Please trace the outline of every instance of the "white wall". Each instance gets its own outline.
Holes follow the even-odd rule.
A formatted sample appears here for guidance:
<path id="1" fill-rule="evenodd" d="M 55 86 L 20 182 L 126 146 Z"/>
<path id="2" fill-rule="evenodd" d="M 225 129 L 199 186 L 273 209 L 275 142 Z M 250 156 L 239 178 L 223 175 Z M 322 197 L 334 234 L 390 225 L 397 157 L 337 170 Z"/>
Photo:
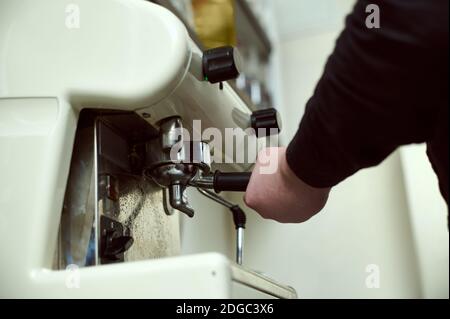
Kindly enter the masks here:
<path id="1" fill-rule="evenodd" d="M 340 184 L 333 191 L 327 206 L 321 213 L 308 222 L 298 225 L 284 225 L 262 219 L 254 212 L 248 211 L 249 219 L 245 237 L 244 266 L 262 271 L 281 282 L 293 286 L 302 298 L 448 298 L 448 231 L 446 227 L 445 205 L 437 192 L 436 181 L 424 156 L 422 146 L 412 146 L 395 153 L 378 167 L 364 170 Z M 296 131 L 306 102 L 311 95 L 341 28 L 344 15 L 351 7 L 353 0 L 289 0 L 271 1 L 276 19 L 271 27 L 279 29 L 279 33 L 271 36 L 275 40 L 273 57 L 272 80 L 276 105 L 282 114 L 283 122 L 282 142 L 287 143 Z M 234 239 L 228 213 L 218 205 L 202 197 L 194 190 L 190 192 L 193 205 L 199 211 L 194 219 L 183 218 L 182 249 L 184 254 L 208 251 L 219 251 L 234 259 Z M 365 283 L 368 278 L 367 265 L 377 264 L 380 272 L 380 288 L 368 288 Z M 231 198 L 242 204 L 242 194 L 234 194 Z"/>
<path id="2" fill-rule="evenodd" d="M 419 262 L 419 266 L 424 297 L 429 298 L 449 298 L 449 241 L 448 222 L 447 218 L 448 214 L 448 209 L 439 191 L 438 182 L 426 155 L 426 145 L 412 145 L 401 148 L 401 155 L 404 173 L 404 179 L 407 192 L 408 203 Z"/>
<path id="3" fill-rule="evenodd" d="M 254 212 L 248 212 L 249 220 L 246 232 L 245 265 L 262 271 L 273 277 L 294 287 L 301 298 L 422 298 L 418 273 L 417 264 L 402 181 L 400 162 L 398 152 L 379 167 L 363 171 L 339 185 L 333 190 L 328 205 L 321 213 L 305 223 L 297 225 L 284 225 L 262 219 Z M 370 274 L 366 272 L 368 265 L 376 264 L 380 272 L 380 288 L 371 289 L 366 286 L 366 280 Z"/>
<path id="4" fill-rule="evenodd" d="M 231 232 L 232 226 L 232 220 L 231 215 L 227 209 L 200 194 L 195 188 L 189 188 L 187 192 L 190 204 L 195 210 L 195 216 L 190 218 L 183 214 L 181 216 L 180 225 L 181 231 L 180 235 L 181 243 L 181 254 L 192 254 L 206 252 L 218 252 L 223 254 L 234 260 L 234 239 Z"/>
<path id="5" fill-rule="evenodd" d="M 423 222 L 417 219 L 418 214 L 410 215 L 411 194 L 407 195 L 404 180 L 410 178 L 408 170 L 404 178 L 402 160 L 397 151 L 378 167 L 364 170 L 340 184 L 333 191 L 327 206 L 322 212 L 311 220 L 301 225 L 283 225 L 261 219 L 255 212 L 249 212 L 249 224 L 246 233 L 245 265 L 262 271 L 275 278 L 296 288 L 300 296 L 306 298 L 401 298 L 448 297 L 448 255 L 443 252 L 448 242 L 442 229 L 447 224 L 441 225 L 437 238 L 431 239 L 429 235 L 435 233 L 437 222 L 430 222 L 428 228 L 416 227 Z M 287 143 L 296 131 L 306 102 L 311 95 L 327 58 L 334 46 L 334 42 L 342 27 L 344 14 L 351 9 L 353 1 L 317 1 L 317 7 L 313 1 L 295 0 L 275 1 L 280 41 L 275 47 L 274 67 L 276 101 L 283 118 L 283 128 L 282 141 Z M 369 276 L 367 266 L 375 264 L 380 272 L 380 288 L 367 288 L 366 281 Z M 419 202 L 426 207 L 427 198 Z M 428 243 L 419 240 L 427 236 Z M 234 195 L 237 201 L 242 195 Z"/>
<path id="6" fill-rule="evenodd" d="M 308 222 L 298 225 L 284 225 L 261 219 L 255 212 L 249 212 L 249 222 L 246 236 L 245 265 L 258 269 L 281 281 L 292 285 L 302 298 L 415 298 L 422 297 L 413 239 L 409 221 L 406 197 L 404 190 L 401 163 L 398 154 L 394 154 L 379 167 L 365 170 L 344 182 L 334 189 L 327 207 L 318 215 Z M 278 106 L 283 120 L 283 141 L 288 142 L 297 129 L 306 101 L 311 95 L 316 83 L 322 72 L 325 61 L 334 46 L 334 41 L 339 29 L 325 32 L 315 32 L 310 35 L 303 33 L 298 38 L 282 42 L 279 48 L 280 73 L 282 86 L 281 91 L 283 104 Z M 372 264 L 378 265 L 380 272 L 380 289 L 370 289 L 366 287 L 367 272 L 366 267 Z"/>

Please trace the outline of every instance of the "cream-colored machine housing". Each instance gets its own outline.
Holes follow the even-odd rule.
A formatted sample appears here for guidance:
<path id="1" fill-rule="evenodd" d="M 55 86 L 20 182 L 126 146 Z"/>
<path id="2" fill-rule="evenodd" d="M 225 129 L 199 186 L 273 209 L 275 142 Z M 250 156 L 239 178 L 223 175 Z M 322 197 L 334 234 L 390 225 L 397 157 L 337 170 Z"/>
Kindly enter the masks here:
<path id="1" fill-rule="evenodd" d="M 67 259 L 64 243 L 64 214 L 68 211 L 77 216 L 76 208 L 70 208 L 70 196 L 85 196 L 84 206 L 78 208 L 84 213 L 106 209 L 95 188 L 100 182 L 97 150 L 106 154 L 111 151 L 99 150 L 99 137 L 115 116 L 130 116 L 141 125 L 148 126 L 149 132 L 158 131 L 157 123 L 166 118 L 178 116 L 188 128 L 194 119 L 201 119 L 203 127 L 229 128 L 238 127 L 246 128 L 251 111 L 226 82 L 222 89 L 203 80 L 201 60 L 202 53 L 192 41 L 182 23 L 166 9 L 146 1 L 134 0 L 1 0 L 0 5 L 0 240 L 3 244 L 0 253 L 0 297 L 105 298 L 109 297 L 162 298 L 295 297 L 295 291 L 256 273 L 239 266 L 222 255 L 213 253 L 179 257 L 178 213 L 168 216 L 162 208 L 161 189 L 152 183 L 144 192 L 147 197 L 139 217 L 131 227 L 136 236 L 132 249 L 126 253 L 123 262 L 106 264 L 94 258 L 91 265 L 80 265 L 67 269 L 76 258 Z M 94 153 L 82 168 L 76 166 L 76 155 L 80 151 L 77 145 L 90 145 Z M 84 183 L 75 187 L 71 179 L 78 168 L 87 172 Z M 120 195 L 120 210 L 126 209 L 127 203 L 135 201 L 133 192 Z M 84 137 L 80 132 L 84 128 L 79 119 L 90 116 L 92 130 Z M 80 233 L 69 233 L 71 242 L 82 242 L 85 228 L 81 227 Z M 231 169 L 238 171 L 247 167 L 231 164 Z M 145 250 L 148 245 L 159 248 L 158 252 Z M 120 136 L 115 145 L 120 148 Z"/>

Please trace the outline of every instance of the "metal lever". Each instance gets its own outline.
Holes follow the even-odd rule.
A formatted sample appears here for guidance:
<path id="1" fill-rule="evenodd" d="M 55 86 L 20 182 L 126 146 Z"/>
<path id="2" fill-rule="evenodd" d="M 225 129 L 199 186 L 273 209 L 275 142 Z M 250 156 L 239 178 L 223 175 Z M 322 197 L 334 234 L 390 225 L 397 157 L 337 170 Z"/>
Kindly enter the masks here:
<path id="1" fill-rule="evenodd" d="M 236 231 L 236 263 L 242 266 L 243 258 L 244 233 L 246 219 L 246 215 L 239 206 L 228 201 L 222 197 L 208 190 L 200 188 L 197 188 L 198 191 L 205 196 L 230 209 L 233 215 L 233 220 L 235 225 Z"/>
<path id="2" fill-rule="evenodd" d="M 236 229 L 236 260 L 237 264 L 242 265 L 243 254 L 244 236 L 244 228 L 240 227 Z"/>

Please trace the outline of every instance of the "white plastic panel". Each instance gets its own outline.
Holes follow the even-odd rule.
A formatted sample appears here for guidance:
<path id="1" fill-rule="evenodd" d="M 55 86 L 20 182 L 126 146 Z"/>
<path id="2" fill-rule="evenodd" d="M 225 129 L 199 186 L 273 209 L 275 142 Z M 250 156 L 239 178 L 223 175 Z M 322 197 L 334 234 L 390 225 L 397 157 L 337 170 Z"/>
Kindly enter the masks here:
<path id="1" fill-rule="evenodd" d="M 39 2 L 32 0 L 3 0 L 0 5 L 0 96 L 20 97 L 25 96 L 64 96 L 73 103 L 88 105 L 100 104 L 104 107 L 125 108 L 129 109 L 136 105 L 145 106 L 157 102 L 172 92 L 182 78 L 188 66 L 190 55 L 187 31 L 179 20 L 167 10 L 148 1 L 132 0 L 44 0 Z"/>

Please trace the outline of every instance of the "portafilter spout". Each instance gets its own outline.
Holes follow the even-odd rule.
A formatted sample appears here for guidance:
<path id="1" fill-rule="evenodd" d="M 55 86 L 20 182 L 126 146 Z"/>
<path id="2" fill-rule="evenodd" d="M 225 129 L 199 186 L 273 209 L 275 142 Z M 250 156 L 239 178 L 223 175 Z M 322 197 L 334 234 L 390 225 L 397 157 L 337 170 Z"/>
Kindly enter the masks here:
<path id="1" fill-rule="evenodd" d="M 146 164 L 144 170 L 144 175 L 154 180 L 154 182 L 168 191 L 169 202 L 172 207 L 184 213 L 190 217 L 194 217 L 194 211 L 188 202 L 185 192 L 190 180 L 195 176 L 199 170 L 207 174 L 210 169 L 210 150 L 207 143 L 201 142 L 185 141 L 183 137 L 183 127 L 180 117 L 171 117 L 162 121 L 159 125 L 160 129 L 158 137 L 150 141 L 146 145 Z"/>
<path id="2" fill-rule="evenodd" d="M 159 124 L 160 130 L 158 137 L 150 141 L 146 145 L 146 158 L 145 162 L 144 175 L 151 178 L 156 183 L 168 192 L 169 202 L 172 207 L 193 218 L 194 212 L 185 195 L 185 191 L 188 186 L 204 189 L 212 189 L 217 193 L 224 191 L 232 191 L 245 192 L 252 173 L 247 172 L 237 173 L 228 173 L 217 171 L 210 175 L 211 159 L 209 146 L 206 142 L 200 141 L 185 141 L 183 137 L 183 127 L 180 117 L 171 117 L 164 120 Z"/>

